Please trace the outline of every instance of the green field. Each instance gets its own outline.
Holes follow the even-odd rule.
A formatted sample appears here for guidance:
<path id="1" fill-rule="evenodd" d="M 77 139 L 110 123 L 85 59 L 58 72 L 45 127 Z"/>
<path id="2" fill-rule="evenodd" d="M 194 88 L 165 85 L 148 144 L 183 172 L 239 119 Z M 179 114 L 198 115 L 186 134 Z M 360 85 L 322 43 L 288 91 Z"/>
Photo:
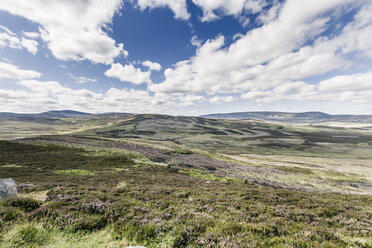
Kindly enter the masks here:
<path id="1" fill-rule="evenodd" d="M 225 120 L 194 117 L 176 117 L 161 115 L 114 115 L 67 118 L 1 118 L 0 123 L 0 178 L 13 178 L 19 186 L 19 196 L 0 202 L 0 247 L 125 247 L 131 245 L 143 245 L 147 247 L 372 247 L 372 129 L 368 127 L 339 127 L 275 123 L 252 120 Z"/>

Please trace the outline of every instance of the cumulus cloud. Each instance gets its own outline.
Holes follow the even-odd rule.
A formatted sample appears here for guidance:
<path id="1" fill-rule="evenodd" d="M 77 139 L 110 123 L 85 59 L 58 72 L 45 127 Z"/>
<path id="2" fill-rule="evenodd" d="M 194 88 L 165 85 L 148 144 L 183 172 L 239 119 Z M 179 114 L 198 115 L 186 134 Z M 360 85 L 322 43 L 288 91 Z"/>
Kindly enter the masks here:
<path id="1" fill-rule="evenodd" d="M 48 1 L 40 0 L 29 1 L 15 0 L 10 1 L 3 1 L 0 6 L 0 10 L 3 10 L 15 15 L 21 16 L 34 22 L 40 24 L 40 33 L 42 40 L 48 44 L 48 48 L 57 59 L 64 60 L 83 60 L 87 59 L 93 62 L 98 63 L 111 64 L 116 56 L 127 54 L 121 43 L 117 44 L 106 32 L 108 26 L 112 21 L 113 15 L 122 7 L 122 0 L 89 0 L 85 1 L 53 0 Z M 26 46 L 31 47 L 29 41 Z"/>
<path id="2" fill-rule="evenodd" d="M 259 12 L 267 5 L 266 0 L 193 0 L 193 3 L 200 7 L 203 11 L 203 16 L 201 17 L 201 21 L 212 21 L 219 18 L 222 15 L 233 15 L 238 16 L 244 12 L 257 13 Z"/>
<path id="3" fill-rule="evenodd" d="M 37 45 L 38 47 L 38 42 L 34 40 L 23 38 L 25 37 L 22 37 L 21 42 L 22 46 L 27 49 L 30 53 L 35 54 L 36 54 L 37 50 L 38 50 Z"/>
<path id="4" fill-rule="evenodd" d="M 180 94 L 174 99 L 177 100 L 180 106 L 193 106 L 197 104 L 198 103 L 206 101 L 205 97 L 198 95 L 184 94 Z M 165 99 L 169 101 L 169 99 L 165 98 Z"/>
<path id="5" fill-rule="evenodd" d="M 326 100 L 325 95 L 319 95 L 315 90 L 315 85 L 310 85 L 304 82 L 299 81 L 297 82 L 293 82 L 282 84 L 271 89 L 266 90 L 262 91 L 251 91 L 244 94 L 242 96 L 243 99 L 249 99 L 253 100 L 258 103 L 267 102 L 272 102 L 292 100 L 302 101 L 309 100 Z"/>
<path id="6" fill-rule="evenodd" d="M 93 82 L 97 82 L 97 79 L 96 78 L 92 78 L 81 76 L 75 76 L 74 74 L 70 73 L 67 74 L 78 83 L 85 84 L 83 83 Z"/>
<path id="7" fill-rule="evenodd" d="M 85 89 L 72 89 L 63 85 L 57 81 L 41 81 L 32 79 L 20 80 L 15 83 L 19 86 L 17 90 L 12 90 L 0 89 L 0 108 L 2 111 L 19 112 L 38 112 L 59 109 L 71 109 L 94 113 L 111 112 L 159 113 L 164 113 L 175 114 L 180 113 L 182 107 L 191 105 L 196 101 L 202 101 L 203 97 L 190 95 L 183 97 L 182 95 L 169 97 L 161 94 L 156 95 L 152 95 L 146 90 L 123 89 L 111 88 L 104 92 L 100 93 Z"/>
<path id="8" fill-rule="evenodd" d="M 201 47 L 197 51 L 197 55 L 190 60 L 181 61 L 176 64 L 174 68 L 168 68 L 164 71 L 165 81 L 159 84 L 150 85 L 149 89 L 156 92 L 169 93 L 182 93 L 199 94 L 207 91 L 209 92 L 217 90 L 212 87 L 219 81 L 213 81 L 226 71 L 217 71 L 222 68 L 214 68 L 216 61 L 208 60 L 209 55 L 216 53 L 219 48 L 223 45 L 225 37 L 221 36 L 214 40 L 209 40 Z"/>
<path id="9" fill-rule="evenodd" d="M 190 42 L 192 45 L 199 48 L 202 44 L 202 41 L 195 35 L 191 38 Z"/>
<path id="10" fill-rule="evenodd" d="M 37 50 L 38 42 L 34 40 L 23 37 L 21 37 L 10 30 L 4 26 L 0 25 L 0 43 L 0 47 L 8 47 L 16 49 L 24 49 L 28 50 L 31 54 L 36 54 Z M 3 32 L 1 32 L 2 29 Z"/>
<path id="11" fill-rule="evenodd" d="M 40 78 L 41 77 L 41 73 L 31 70 L 27 70 L 21 69 L 14 65 L 10 63 L 0 61 L 0 79 L 6 79 L 23 80 L 36 78 Z"/>
<path id="12" fill-rule="evenodd" d="M 318 87 L 320 91 L 329 92 L 342 92 L 355 91 L 359 92 L 366 91 L 372 91 L 372 72 L 368 72 L 364 73 L 359 73 L 348 75 L 341 75 L 325 80 L 321 81 L 318 85 Z"/>
<path id="13" fill-rule="evenodd" d="M 151 80 L 151 70 L 162 70 L 160 64 L 148 61 L 127 64 L 113 63 L 113 58 L 126 53 L 121 44 L 117 44 L 107 33 L 107 26 L 112 20 L 113 15 L 121 6 L 121 1 L 58 1 L 54 0 L 45 5 L 50 13 L 33 12 L 31 5 L 23 1 L 15 11 L 13 1 L 0 7 L 14 14 L 20 15 L 40 24 L 40 38 L 46 41 L 55 57 L 65 60 L 79 60 L 88 59 L 97 63 L 112 64 L 104 75 L 137 85 L 147 83 L 147 90 L 136 90 L 112 88 L 102 94 L 87 90 L 73 90 L 55 81 L 43 82 L 36 80 L 41 74 L 35 71 L 19 69 L 11 63 L 0 62 L 0 77 L 19 81 L 19 85 L 24 90 L 0 90 L 0 103 L 4 109 L 21 109 L 14 99 L 24 99 L 27 104 L 48 108 L 71 108 L 94 112 L 117 111 L 144 112 L 168 112 L 170 106 L 180 107 L 191 106 L 203 102 L 207 102 L 215 104 L 237 100 L 236 96 L 259 103 L 293 100 L 298 101 L 328 101 L 332 99 L 338 101 L 363 103 L 372 102 L 372 73 L 368 72 L 339 76 L 310 84 L 308 79 L 334 71 L 350 71 L 361 60 L 372 60 L 372 5 L 365 1 L 358 2 L 350 0 L 275 1 L 271 8 L 261 9 L 266 5 L 265 1 L 243 0 L 233 1 L 225 0 L 207 1 L 192 0 L 202 8 L 204 21 L 209 21 L 224 15 L 242 16 L 246 13 L 256 13 L 263 25 L 233 38 L 232 44 L 226 44 L 223 34 L 202 43 L 195 35 L 190 42 L 196 47 L 196 54 L 189 59 L 177 63 L 171 67 L 164 70 L 164 81 L 154 85 Z M 148 0 L 137 0 L 140 9 L 160 7 L 168 7 L 172 9 L 176 18 L 187 20 L 190 16 L 187 10 L 186 1 Z M 27 48 L 32 51 L 33 47 L 29 41 L 22 44 L 22 39 L 37 38 L 36 34 L 24 34 L 21 38 L 6 28 L 2 29 L 7 38 L 0 39 L 0 45 Z M 358 12 L 351 20 L 340 20 L 346 9 L 354 9 Z M 97 79 L 72 75 L 69 76 L 79 82 L 91 82 Z M 60 13 L 52 12 L 54 8 L 62 8 Z M 83 13 L 81 24 L 76 17 Z M 146 72 L 136 66 L 149 67 Z M 36 0 L 34 4 L 40 6 L 41 0 Z M 103 10 L 96 13 L 93 8 Z"/>
<path id="14" fill-rule="evenodd" d="M 220 35 L 214 39 L 208 40 L 198 48 L 196 54 L 191 58 L 177 63 L 164 71 L 165 80 L 158 84 L 149 85 L 149 90 L 157 93 L 172 94 L 189 94 L 196 95 L 205 93 L 209 95 L 236 93 L 241 94 L 243 99 L 248 99 L 258 102 L 269 102 L 285 100 L 327 100 L 336 95 L 318 91 L 325 83 L 321 83 L 318 90 L 316 85 L 307 83 L 306 79 L 313 76 L 322 75 L 335 70 L 345 70 L 351 67 L 356 63 L 353 59 L 362 57 L 371 58 L 372 46 L 368 41 L 372 39 L 372 5 L 360 5 L 348 0 L 337 0 L 325 1 L 317 0 L 304 2 L 289 0 L 282 4 L 278 13 L 260 27 L 249 31 L 231 44 L 226 46 L 224 37 Z M 343 26 L 339 26 L 339 32 L 331 36 L 324 36 L 323 31 L 330 27 L 330 18 L 337 18 L 350 4 L 359 10 L 353 20 Z M 344 99 L 351 99 L 351 93 L 344 93 Z M 220 98 L 216 97 L 212 102 L 220 102 Z"/>
<path id="15" fill-rule="evenodd" d="M 30 38 L 35 39 L 40 37 L 40 33 L 36 32 L 25 32 L 24 30 L 23 35 Z"/>
<path id="16" fill-rule="evenodd" d="M 324 80 L 323 80 L 316 84 L 310 84 L 300 81 L 283 84 L 267 90 L 259 91 L 251 91 L 241 95 L 243 99 L 249 99 L 259 103 L 266 102 L 275 102 L 291 100 L 300 101 L 304 101 L 308 100 L 313 101 L 330 101 L 330 100 L 347 103 L 371 103 L 372 101 L 371 94 L 372 96 L 372 72 L 368 72 L 364 73 L 358 73 L 346 75 L 340 75 Z"/>
<path id="17" fill-rule="evenodd" d="M 252 13 L 254 14 L 259 12 L 267 5 L 266 0 L 192 0 L 193 3 L 199 7 L 203 12 L 203 16 L 200 18 L 202 22 L 207 21 L 212 21 L 221 17 L 225 15 L 233 15 L 241 18 L 243 13 Z M 137 0 L 137 4 L 141 10 L 149 8 L 168 7 L 174 12 L 175 18 L 180 19 L 187 20 L 190 18 L 190 14 L 187 9 L 187 0 Z M 248 19 L 244 19 L 242 23 L 247 22 Z"/>
<path id="18" fill-rule="evenodd" d="M 132 65 L 134 64 L 124 65 L 124 66 L 119 63 L 113 63 L 110 69 L 108 69 L 105 73 L 106 76 L 110 77 L 117 78 L 121 81 L 124 81 L 129 82 L 135 84 L 150 83 L 152 82 L 150 77 L 152 72 L 148 71 L 143 71 L 142 72 L 140 68 L 136 68 Z"/>
<path id="19" fill-rule="evenodd" d="M 153 8 L 163 7 L 167 7 L 171 9 L 174 13 L 174 17 L 178 19 L 188 20 L 190 18 L 190 14 L 187 10 L 186 0 L 137 0 L 137 3 L 141 10 L 147 9 L 148 8 L 152 9 Z"/>
<path id="20" fill-rule="evenodd" d="M 232 102 L 236 99 L 234 97 L 230 96 L 216 96 L 209 99 L 210 104 L 211 103 L 216 103 L 218 104 L 226 102 Z"/>
<path id="21" fill-rule="evenodd" d="M 273 5 L 271 8 L 263 9 L 260 13 L 257 19 L 260 22 L 264 24 L 271 23 L 269 22 L 273 21 L 279 16 L 280 10 L 282 7 L 283 3 L 278 1 L 279 0 L 275 0 Z"/>
<path id="22" fill-rule="evenodd" d="M 162 67 L 161 66 L 159 63 L 153 62 L 146 60 L 148 61 L 144 61 L 142 64 L 142 65 L 147 67 L 151 70 L 158 71 L 160 71 Z"/>

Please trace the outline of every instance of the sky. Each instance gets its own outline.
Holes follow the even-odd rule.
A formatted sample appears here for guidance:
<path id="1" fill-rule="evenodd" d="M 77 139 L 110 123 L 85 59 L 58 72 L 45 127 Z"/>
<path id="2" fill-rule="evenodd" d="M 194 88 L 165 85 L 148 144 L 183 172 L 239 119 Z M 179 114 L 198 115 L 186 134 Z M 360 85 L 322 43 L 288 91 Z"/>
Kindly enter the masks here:
<path id="1" fill-rule="evenodd" d="M 151 0 L 0 0 L 0 112 L 35 113 L 52 110 L 68 109 L 93 113 L 114 112 L 145 113 L 157 113 L 177 115 L 197 115 L 215 113 L 250 111 L 277 111 L 294 112 L 319 111 L 335 114 L 372 114 L 372 0 Z"/>

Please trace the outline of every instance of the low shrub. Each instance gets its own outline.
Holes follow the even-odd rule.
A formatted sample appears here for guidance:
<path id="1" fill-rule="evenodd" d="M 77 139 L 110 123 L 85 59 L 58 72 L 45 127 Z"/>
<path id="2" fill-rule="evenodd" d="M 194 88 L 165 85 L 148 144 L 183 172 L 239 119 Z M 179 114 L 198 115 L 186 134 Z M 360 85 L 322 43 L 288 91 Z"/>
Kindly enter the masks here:
<path id="1" fill-rule="evenodd" d="M 0 206 L 0 218 L 1 222 L 5 223 L 6 222 L 10 222 L 16 220 L 20 218 L 24 215 L 20 210 L 10 207 Z"/>
<path id="2" fill-rule="evenodd" d="M 30 198 L 26 198 L 14 197 L 15 198 L 10 198 L 5 200 L 3 203 L 4 206 L 7 206 L 19 208 L 24 211 L 27 212 L 31 212 L 41 206 L 41 203 L 36 200 Z"/>
<path id="3" fill-rule="evenodd" d="M 86 214 L 78 212 L 69 212 L 71 213 L 61 214 L 55 218 L 55 222 L 56 226 L 60 228 L 71 232 L 84 231 L 95 231 L 100 229 L 106 226 L 107 224 L 107 219 L 102 216 L 94 214 Z"/>

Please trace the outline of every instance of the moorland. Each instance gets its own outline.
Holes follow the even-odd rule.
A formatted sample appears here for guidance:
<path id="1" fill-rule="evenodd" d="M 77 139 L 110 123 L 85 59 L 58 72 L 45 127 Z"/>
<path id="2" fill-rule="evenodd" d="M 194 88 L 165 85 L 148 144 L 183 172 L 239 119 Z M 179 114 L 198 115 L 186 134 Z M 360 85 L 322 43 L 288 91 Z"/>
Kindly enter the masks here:
<path id="1" fill-rule="evenodd" d="M 93 115 L 70 111 L 55 111 L 37 115 L 0 114 L 0 178 L 13 178 L 18 184 L 18 196 L 0 201 L 0 247 L 125 247 L 131 245 L 142 245 L 146 247 L 372 247 L 372 123 L 333 119 L 321 122 L 281 121 L 250 119 L 222 119 L 165 115 L 116 113 Z"/>

